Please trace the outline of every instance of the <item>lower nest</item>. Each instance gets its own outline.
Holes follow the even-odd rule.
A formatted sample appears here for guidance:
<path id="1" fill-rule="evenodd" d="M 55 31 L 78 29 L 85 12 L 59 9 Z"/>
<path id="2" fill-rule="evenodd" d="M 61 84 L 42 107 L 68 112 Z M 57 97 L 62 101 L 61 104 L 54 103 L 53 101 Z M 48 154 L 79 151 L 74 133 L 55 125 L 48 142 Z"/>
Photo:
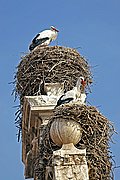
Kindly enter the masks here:
<path id="1" fill-rule="evenodd" d="M 50 166 L 51 162 L 52 154 L 54 150 L 60 149 L 51 139 L 49 134 L 50 130 L 51 124 L 54 120 L 65 119 L 65 121 L 72 119 L 73 120 L 78 122 L 81 126 L 83 130 L 82 137 L 78 144 L 75 146 L 79 149 L 84 148 L 86 148 L 87 152 L 86 156 L 89 170 L 89 176 L 90 180 L 108 180 L 113 179 L 111 172 L 112 168 L 111 158 L 111 154 L 109 154 L 109 141 L 111 137 L 114 132 L 114 129 L 112 125 L 109 120 L 100 113 L 95 107 L 91 106 L 67 105 L 62 106 L 64 107 L 60 107 L 56 108 L 52 117 L 43 132 L 43 136 L 42 143 L 40 151 L 40 159 L 38 158 L 41 162 L 41 159 L 45 162 L 46 166 Z M 42 172 L 40 168 L 39 171 L 39 175 L 42 177 L 44 173 L 43 169 L 45 170 L 45 167 L 44 168 L 42 166 Z"/>

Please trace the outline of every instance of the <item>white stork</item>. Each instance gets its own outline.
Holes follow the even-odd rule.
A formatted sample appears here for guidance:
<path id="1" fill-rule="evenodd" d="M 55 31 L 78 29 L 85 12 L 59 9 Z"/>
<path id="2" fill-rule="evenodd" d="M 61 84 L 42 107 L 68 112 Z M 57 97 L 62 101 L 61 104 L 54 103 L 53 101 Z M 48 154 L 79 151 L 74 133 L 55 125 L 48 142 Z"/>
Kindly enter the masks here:
<path id="1" fill-rule="evenodd" d="M 79 77 L 77 81 L 75 88 L 74 86 L 72 90 L 68 91 L 64 94 L 58 99 L 56 107 L 61 105 L 64 104 L 69 103 L 70 101 L 74 101 L 73 102 L 78 99 L 81 103 L 82 104 L 84 104 L 86 98 L 86 94 L 85 93 L 81 93 L 81 88 L 84 90 L 86 83 L 84 79 L 84 77 Z"/>
<path id="2" fill-rule="evenodd" d="M 31 45 L 30 43 L 29 50 L 31 51 L 36 47 L 39 45 L 42 46 L 46 46 L 50 44 L 50 42 L 56 39 L 58 34 L 59 30 L 58 31 L 55 27 L 51 26 L 49 30 L 45 30 L 37 34 L 34 39 L 33 38 Z"/>

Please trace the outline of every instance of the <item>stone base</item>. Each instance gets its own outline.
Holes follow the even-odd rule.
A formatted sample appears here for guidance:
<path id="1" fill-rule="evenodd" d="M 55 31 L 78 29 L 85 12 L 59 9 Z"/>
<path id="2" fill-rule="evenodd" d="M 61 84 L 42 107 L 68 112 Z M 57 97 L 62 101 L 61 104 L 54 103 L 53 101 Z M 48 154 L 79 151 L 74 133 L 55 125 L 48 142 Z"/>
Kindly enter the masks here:
<path id="1" fill-rule="evenodd" d="M 88 173 L 88 168 L 86 160 L 86 149 L 80 150 L 76 148 L 75 147 L 72 143 L 70 144 L 64 144 L 61 149 L 53 152 L 53 159 L 52 163 L 53 167 L 53 180 L 70 180 L 68 179 L 75 180 L 89 180 Z"/>

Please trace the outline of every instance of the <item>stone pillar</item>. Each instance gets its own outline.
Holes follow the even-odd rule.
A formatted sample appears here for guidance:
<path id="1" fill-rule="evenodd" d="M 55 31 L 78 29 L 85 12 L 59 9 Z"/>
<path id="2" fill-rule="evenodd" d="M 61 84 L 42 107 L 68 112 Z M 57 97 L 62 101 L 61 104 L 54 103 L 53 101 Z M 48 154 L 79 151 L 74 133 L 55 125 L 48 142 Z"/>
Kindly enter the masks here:
<path id="1" fill-rule="evenodd" d="M 53 158 L 54 176 L 53 180 L 70 180 L 68 179 L 75 180 L 89 180 L 88 173 L 88 169 L 86 159 L 86 149 L 81 150 L 76 148 L 75 147 L 72 143 L 70 144 L 63 144 L 62 148 L 59 150 L 53 152 Z"/>
<path id="2" fill-rule="evenodd" d="M 61 119 L 57 120 L 54 120 L 52 124 L 51 123 L 50 134 L 51 138 L 53 141 L 55 143 L 60 146 L 62 145 L 62 148 L 59 150 L 53 152 L 52 162 L 53 174 L 53 180 L 89 180 L 88 172 L 88 168 L 86 158 L 86 149 L 77 149 L 74 145 L 78 143 L 81 138 L 82 134 L 82 130 L 79 123 L 75 121 L 71 120 L 67 121 L 66 119 Z"/>

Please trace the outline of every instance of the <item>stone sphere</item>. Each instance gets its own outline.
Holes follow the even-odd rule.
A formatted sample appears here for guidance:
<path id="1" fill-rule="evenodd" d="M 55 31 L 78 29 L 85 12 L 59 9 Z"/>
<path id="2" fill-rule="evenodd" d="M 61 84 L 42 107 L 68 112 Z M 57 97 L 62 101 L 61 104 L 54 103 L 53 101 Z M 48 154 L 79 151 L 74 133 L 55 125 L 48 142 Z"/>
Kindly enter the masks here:
<path id="1" fill-rule="evenodd" d="M 78 143 L 80 140 L 82 135 L 82 131 L 81 127 L 79 123 L 73 120 L 69 120 L 69 121 L 65 119 L 57 119 L 53 121 L 50 128 L 50 136 L 52 140 L 56 145 L 60 146 L 64 144 L 68 144 L 73 143 L 74 145 Z"/>

